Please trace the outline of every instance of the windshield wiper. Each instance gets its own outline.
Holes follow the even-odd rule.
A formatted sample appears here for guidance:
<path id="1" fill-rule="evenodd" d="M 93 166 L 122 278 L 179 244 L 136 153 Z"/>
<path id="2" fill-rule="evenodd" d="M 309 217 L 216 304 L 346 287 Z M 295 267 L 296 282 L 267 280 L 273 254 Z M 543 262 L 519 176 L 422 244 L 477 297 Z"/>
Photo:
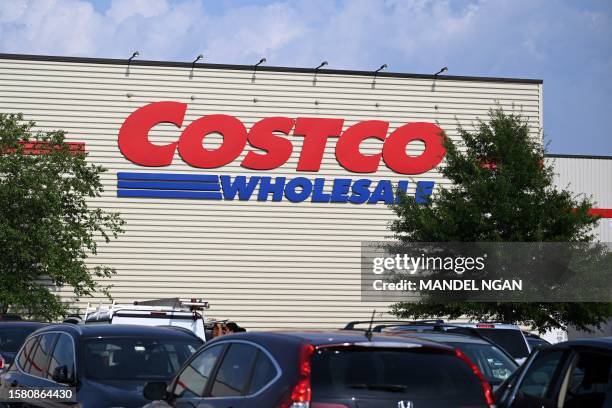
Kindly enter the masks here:
<path id="1" fill-rule="evenodd" d="M 370 384 L 362 383 L 360 384 L 351 384 L 347 385 L 347 388 L 377 390 L 393 392 L 403 392 L 407 390 L 407 386 L 399 384 Z"/>

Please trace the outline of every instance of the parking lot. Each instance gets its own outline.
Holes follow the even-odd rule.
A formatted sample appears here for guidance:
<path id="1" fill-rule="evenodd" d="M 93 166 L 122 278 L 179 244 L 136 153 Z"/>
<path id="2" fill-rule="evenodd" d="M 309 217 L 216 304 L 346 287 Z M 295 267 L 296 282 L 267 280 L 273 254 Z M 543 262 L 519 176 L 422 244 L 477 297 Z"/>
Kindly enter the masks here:
<path id="1" fill-rule="evenodd" d="M 582 407 L 606 407 L 611 403 L 610 382 L 612 339 L 552 344 L 511 324 L 487 322 L 479 323 L 452 322 L 437 319 L 413 321 L 352 321 L 336 330 L 250 331 L 233 322 L 207 320 L 205 314 L 208 304 L 201 299 L 162 299 L 133 305 L 119 305 L 91 310 L 87 316 L 72 316 L 59 324 L 28 322 L 16 316 L 4 316 L 0 323 L 0 407 L 59 407 L 76 406 L 89 408 L 128 407 L 354 408 L 371 407 L 525 407 L 537 406 Z"/>

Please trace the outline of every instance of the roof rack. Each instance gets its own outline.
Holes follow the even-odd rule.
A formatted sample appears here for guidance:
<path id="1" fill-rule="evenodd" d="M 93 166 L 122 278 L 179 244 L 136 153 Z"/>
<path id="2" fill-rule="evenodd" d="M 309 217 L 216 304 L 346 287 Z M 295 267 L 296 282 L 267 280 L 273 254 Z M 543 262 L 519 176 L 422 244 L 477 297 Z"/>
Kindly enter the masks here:
<path id="1" fill-rule="evenodd" d="M 210 308 L 209 302 L 204 301 L 202 298 L 161 298 L 163 299 L 158 299 L 142 301 L 134 301 L 134 306 L 159 306 L 170 307 L 176 309 L 188 309 L 192 311 L 195 310 L 202 310 Z"/>
<path id="2" fill-rule="evenodd" d="M 456 334 L 465 334 L 477 337 L 495 345 L 501 348 L 504 348 L 493 340 L 483 334 L 474 327 L 468 327 L 447 323 L 441 319 L 425 319 L 423 320 L 410 320 L 406 321 L 388 320 L 379 320 L 374 322 L 378 323 L 382 323 L 384 324 L 379 324 L 372 329 L 373 332 L 382 332 L 384 328 L 414 326 L 431 326 L 431 331 L 451 334 L 451 332 L 443 329 L 451 329 Z M 359 324 L 370 323 L 369 321 L 351 321 L 345 326 L 344 330 L 359 330 L 354 327 Z M 403 331 L 410 331 L 409 327 Z"/>
<path id="3" fill-rule="evenodd" d="M 354 327 L 357 325 L 362 324 L 379 323 L 383 323 L 376 326 L 375 325 L 375 329 L 380 327 L 387 326 L 395 326 L 415 324 L 441 324 L 445 322 L 440 319 L 428 319 L 424 320 L 411 320 L 407 321 L 395 320 L 364 320 L 352 321 L 347 324 L 342 330 L 361 330 Z"/>
<path id="4" fill-rule="evenodd" d="M 100 302 L 96 307 L 88 303 L 83 321 L 86 322 L 94 322 L 111 320 L 113 315 L 119 312 L 126 312 L 133 311 L 136 313 L 151 312 L 152 314 L 157 312 L 172 313 L 190 313 L 195 316 L 201 316 L 198 312 L 210 307 L 209 303 L 200 298 L 164 298 L 142 301 L 136 301 L 126 304 L 120 304 L 114 301 L 109 305 L 102 305 Z"/>

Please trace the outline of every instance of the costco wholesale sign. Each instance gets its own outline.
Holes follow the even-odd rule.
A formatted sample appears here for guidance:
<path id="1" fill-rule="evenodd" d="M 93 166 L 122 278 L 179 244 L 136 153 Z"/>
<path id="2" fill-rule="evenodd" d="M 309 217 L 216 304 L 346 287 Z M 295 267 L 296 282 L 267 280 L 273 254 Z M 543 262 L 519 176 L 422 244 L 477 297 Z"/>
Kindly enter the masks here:
<path id="1" fill-rule="evenodd" d="M 242 122 L 234 116 L 217 114 L 204 116 L 194 121 L 183 130 L 177 141 L 160 147 L 150 142 L 148 135 L 152 127 L 160 123 L 172 123 L 178 127 L 182 126 L 188 104 L 177 102 L 155 102 L 138 109 L 127 118 L 120 129 L 118 143 L 122 154 L 136 165 L 151 167 L 170 167 L 177 148 L 182 159 L 193 168 L 214 169 L 230 164 L 240 156 L 247 144 L 263 152 L 249 150 L 239 166 L 255 170 L 274 170 L 286 163 L 293 153 L 293 143 L 288 139 L 274 134 L 278 132 L 303 138 L 302 148 L 298 155 L 297 172 L 319 172 L 328 138 L 338 138 L 335 149 L 336 160 L 346 170 L 355 173 L 376 173 L 382 157 L 386 166 L 396 173 L 412 175 L 425 173 L 439 164 L 444 156 L 443 130 L 432 123 L 418 122 L 400 126 L 387 137 L 389 122 L 374 120 L 357 122 L 343 131 L 344 119 L 274 117 L 261 119 L 248 131 Z M 335 178 L 331 181 L 331 193 L 324 192 L 326 180 L 322 178 L 297 177 L 289 179 L 285 177 L 171 174 L 149 173 L 118 173 L 118 197 L 148 197 L 241 200 L 250 200 L 258 187 L 257 201 L 280 201 L 284 198 L 292 202 L 301 202 L 309 199 L 313 202 L 330 203 L 374 204 L 381 202 L 392 204 L 397 201 L 391 180 L 381 180 L 375 183 L 370 179 Z M 361 143 L 367 138 L 374 138 L 384 142 L 381 151 L 367 156 L 359 151 Z M 418 181 L 415 194 L 418 202 L 424 202 L 433 190 L 434 181 Z M 217 133 L 223 136 L 223 143 L 214 150 L 203 148 L 203 142 L 207 135 Z M 425 150 L 417 157 L 409 156 L 406 151 L 408 144 L 417 140 L 425 144 Z M 408 180 L 400 180 L 396 189 L 407 192 Z"/>
<path id="2" fill-rule="evenodd" d="M 370 318 L 373 308 L 385 315 L 390 304 L 360 301 L 361 242 L 382 240 L 391 235 L 388 226 L 395 216 L 390 207 L 400 189 L 420 202 L 449 182 L 438 171 L 444 164 L 443 137 L 458 140 L 457 126 L 471 127 L 479 119 L 486 119 L 489 109 L 499 105 L 508 110 L 521 110 L 528 120 L 534 138 L 541 136 L 542 81 L 381 73 L 283 68 L 198 64 L 170 62 L 132 61 L 128 71 L 126 61 L 14 55 L 0 55 L 0 112 L 22 112 L 28 120 L 36 120 L 38 130 L 66 130 L 69 141 L 85 147 L 88 161 L 109 169 L 102 176 L 105 192 L 89 205 L 120 213 L 126 222 L 124 234 L 109 244 L 100 243 L 97 255 L 87 260 L 91 266 L 106 265 L 116 268 L 111 295 L 120 303 L 163 297 L 204 297 L 210 304 L 209 317 L 234 320 L 248 329 L 306 328 L 311 327 L 338 328 L 350 320 Z M 108 302 L 103 296 L 76 302 L 83 309 L 90 302 Z M 71 301 L 69 291 L 58 292 Z"/>

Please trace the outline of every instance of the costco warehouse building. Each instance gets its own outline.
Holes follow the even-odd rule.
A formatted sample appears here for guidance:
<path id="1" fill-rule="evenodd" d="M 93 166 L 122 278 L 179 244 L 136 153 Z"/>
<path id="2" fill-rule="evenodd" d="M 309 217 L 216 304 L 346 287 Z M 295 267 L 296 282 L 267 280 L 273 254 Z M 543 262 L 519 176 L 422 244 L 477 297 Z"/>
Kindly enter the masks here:
<path id="1" fill-rule="evenodd" d="M 450 138 L 457 138 L 457 124 L 470 128 L 476 119 L 486 119 L 489 109 L 498 105 L 507 110 L 520 109 L 527 118 L 534 138 L 542 137 L 542 84 L 541 80 L 444 76 L 166 62 L 95 59 L 1 54 L 0 59 L 0 112 L 22 112 L 26 119 L 36 121 L 38 130 L 66 129 L 69 142 L 83 143 L 89 160 L 110 170 L 103 174 L 105 193 L 90 204 L 122 213 L 127 232 L 109 245 L 102 245 L 90 265 L 105 264 L 117 270 L 111 295 L 120 302 L 166 297 L 205 297 L 211 304 L 209 317 L 233 319 L 249 329 L 304 327 L 339 327 L 349 320 L 368 318 L 373 308 L 385 312 L 389 304 L 360 302 L 360 242 L 383 240 L 391 234 L 387 226 L 394 216 L 388 206 L 394 200 L 391 186 L 396 184 L 419 199 L 446 183 L 436 168 L 443 163 L 436 136 L 440 127 Z M 554 156 L 559 186 L 595 197 L 602 218 L 597 233 L 602 241 L 611 241 L 612 159 L 595 157 Z M 82 298 L 79 306 L 103 300 Z M 232 137 L 222 138 L 219 128 Z"/>

